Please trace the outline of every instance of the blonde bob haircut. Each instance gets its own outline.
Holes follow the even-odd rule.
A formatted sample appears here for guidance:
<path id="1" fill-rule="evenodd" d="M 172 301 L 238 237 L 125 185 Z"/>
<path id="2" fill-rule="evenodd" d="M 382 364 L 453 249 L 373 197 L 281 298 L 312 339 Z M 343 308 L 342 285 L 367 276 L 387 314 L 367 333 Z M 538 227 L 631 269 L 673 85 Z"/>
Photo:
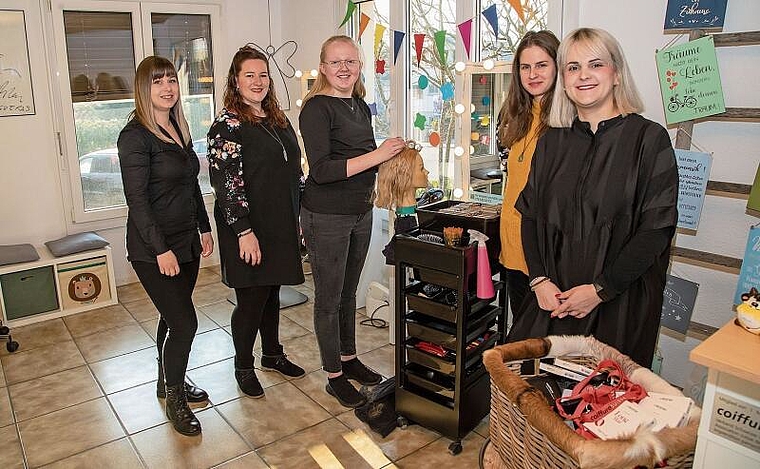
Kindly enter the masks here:
<path id="1" fill-rule="evenodd" d="M 374 204 L 380 208 L 395 209 L 408 193 L 416 189 L 413 185 L 414 174 L 417 158 L 421 158 L 419 151 L 407 145 L 398 155 L 380 164 L 378 168 L 378 173 Z"/>
<path id="2" fill-rule="evenodd" d="M 567 66 L 567 58 L 569 50 L 576 45 L 590 51 L 592 55 L 612 65 L 617 75 L 619 85 L 614 87 L 613 96 L 614 103 L 620 113 L 624 116 L 633 113 L 641 113 L 644 109 L 643 103 L 640 97 L 621 47 L 617 40 L 605 30 L 592 28 L 580 28 L 573 31 L 562 40 L 558 52 L 558 58 L 557 89 L 564 89 L 564 72 Z M 577 114 L 577 110 L 574 103 L 570 100 L 565 92 L 555 92 L 549 117 L 549 126 L 554 127 L 570 127 Z"/>
<path id="3" fill-rule="evenodd" d="M 154 80 L 165 76 L 177 78 L 176 70 L 172 62 L 165 58 L 158 56 L 149 56 L 142 60 L 138 66 L 134 79 L 135 101 L 135 109 L 130 113 L 129 118 L 135 118 L 141 124 L 162 141 L 173 143 L 172 139 L 164 134 L 156 120 L 154 115 L 151 97 L 151 87 Z M 179 87 L 177 93 L 177 101 L 170 111 L 170 115 L 178 124 L 184 146 L 191 142 L 189 127 L 183 112 Z"/>
<path id="4" fill-rule="evenodd" d="M 360 63 L 359 70 L 363 68 L 364 61 L 362 55 L 362 51 L 356 42 L 350 37 L 343 35 L 336 35 L 325 40 L 321 47 L 320 54 L 320 65 L 318 75 L 309 93 L 304 97 L 302 106 L 310 99 L 314 96 L 328 94 L 324 91 L 331 87 L 327 78 L 322 71 L 322 65 L 324 65 L 326 60 L 326 49 L 335 42 L 344 42 L 351 45 L 356 49 Z M 354 84 L 352 92 L 352 97 L 363 99 L 366 95 L 366 90 L 360 75 Z"/>

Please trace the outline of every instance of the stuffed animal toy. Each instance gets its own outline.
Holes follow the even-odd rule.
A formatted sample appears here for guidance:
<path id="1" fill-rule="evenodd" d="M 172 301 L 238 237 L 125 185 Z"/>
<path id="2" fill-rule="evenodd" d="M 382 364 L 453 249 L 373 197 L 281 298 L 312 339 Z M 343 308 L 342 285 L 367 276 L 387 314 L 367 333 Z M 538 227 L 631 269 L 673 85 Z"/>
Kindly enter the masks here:
<path id="1" fill-rule="evenodd" d="M 754 334 L 760 335 L 760 293 L 756 288 L 752 287 L 749 292 L 741 295 L 742 303 L 737 306 L 737 319 L 739 324 L 748 331 Z"/>

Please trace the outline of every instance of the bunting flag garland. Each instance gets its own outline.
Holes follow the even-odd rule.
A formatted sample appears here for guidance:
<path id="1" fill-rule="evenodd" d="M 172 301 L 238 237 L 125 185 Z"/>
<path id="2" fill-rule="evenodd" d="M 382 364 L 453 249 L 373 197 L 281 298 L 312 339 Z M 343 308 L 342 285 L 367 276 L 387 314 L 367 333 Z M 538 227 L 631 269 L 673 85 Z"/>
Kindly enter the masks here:
<path id="1" fill-rule="evenodd" d="M 385 73 L 385 67 L 386 61 L 384 60 L 378 59 L 376 60 L 375 73 L 377 74 L 381 74 L 381 75 Z"/>
<path id="2" fill-rule="evenodd" d="M 415 47 L 417 62 L 417 66 L 419 66 L 421 59 L 423 48 L 424 43 L 425 35 L 424 33 L 415 33 L 414 36 Z"/>
<path id="3" fill-rule="evenodd" d="M 439 54 L 442 63 L 446 63 L 446 53 L 445 48 L 446 30 L 439 30 L 434 33 L 434 38 L 437 50 Z"/>
<path id="4" fill-rule="evenodd" d="M 354 1 L 348 0 L 347 5 L 347 10 L 344 18 L 342 22 L 339 27 L 339 28 L 344 26 L 349 20 L 352 16 L 357 7 L 355 3 L 352 2 Z"/>
<path id="5" fill-rule="evenodd" d="M 470 59 L 471 43 L 471 34 L 473 18 L 472 18 L 458 25 L 458 28 L 461 35 L 464 46 L 468 59 Z"/>
<path id="6" fill-rule="evenodd" d="M 437 147 L 440 143 L 440 135 L 436 132 L 431 132 L 429 136 L 429 142 L 433 147 Z"/>
<path id="7" fill-rule="evenodd" d="M 370 20 L 370 17 L 364 13 L 361 13 L 360 24 L 359 35 L 360 39 Z"/>
<path id="8" fill-rule="evenodd" d="M 415 118 L 414 123 L 414 127 L 421 129 L 419 130 L 424 130 L 426 121 L 426 117 L 422 114 L 417 112 Z"/>
<path id="9" fill-rule="evenodd" d="M 482 11 L 482 14 L 486 19 L 491 26 L 493 30 L 496 37 L 498 37 L 498 17 L 496 9 L 496 4 L 494 4 Z M 511 4 L 513 0 L 510 0 L 510 4 Z"/>
<path id="10" fill-rule="evenodd" d="M 397 58 L 399 53 L 405 36 L 405 32 L 396 30 L 393 30 L 394 42 L 394 51 L 393 64 L 395 65 Z"/>
<path id="11" fill-rule="evenodd" d="M 521 4 L 521 0 L 508 0 L 510 4 L 517 14 L 523 23 L 525 22 L 524 10 Z"/>
<path id="12" fill-rule="evenodd" d="M 387 28 L 380 24 L 376 24 L 375 27 L 374 50 L 374 55 L 377 57 L 379 54 L 380 45 L 384 34 Z"/>
<path id="13" fill-rule="evenodd" d="M 450 82 L 445 82 L 440 88 L 441 93 L 442 95 L 442 99 L 445 101 L 450 101 L 454 99 L 454 85 Z"/>
<path id="14" fill-rule="evenodd" d="M 429 78 L 425 75 L 420 75 L 418 79 L 418 87 L 423 90 L 427 88 L 429 83 Z"/>

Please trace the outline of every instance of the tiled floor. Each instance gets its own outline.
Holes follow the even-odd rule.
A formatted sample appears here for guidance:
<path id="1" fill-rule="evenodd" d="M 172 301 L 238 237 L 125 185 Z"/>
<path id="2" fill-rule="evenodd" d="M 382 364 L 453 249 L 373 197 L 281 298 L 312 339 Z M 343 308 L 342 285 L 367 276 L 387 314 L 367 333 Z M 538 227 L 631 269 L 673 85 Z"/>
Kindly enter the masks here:
<path id="1" fill-rule="evenodd" d="M 464 452 L 454 457 L 446 450 L 451 441 L 433 431 L 414 425 L 381 438 L 324 391 L 326 375 L 322 372 L 312 324 L 313 294 L 311 279 L 296 288 L 311 298 L 307 303 L 282 310 L 281 337 L 289 357 L 308 371 L 303 379 L 288 381 L 275 372 L 257 372 L 266 392 L 263 399 L 248 399 L 238 390 L 233 375 L 233 347 L 229 328 L 232 305 L 225 300 L 230 291 L 221 283 L 217 269 L 202 269 L 194 296 L 200 324 L 190 357 L 188 379 L 210 393 L 210 402 L 195 408 L 204 430 L 201 437 L 184 437 L 173 430 L 163 413 L 163 402 L 155 397 L 156 361 L 155 343 L 156 311 L 138 283 L 118 288 L 121 304 L 11 330 L 22 347 L 12 355 L 0 347 L 0 468 L 9 469 L 32 467 L 61 468 L 305 468 L 373 468 L 396 467 L 477 468 L 479 451 L 488 432 L 487 419 L 463 441 Z M 394 349 L 388 342 L 388 331 L 357 325 L 357 341 L 362 360 L 386 376 L 392 376 Z"/>

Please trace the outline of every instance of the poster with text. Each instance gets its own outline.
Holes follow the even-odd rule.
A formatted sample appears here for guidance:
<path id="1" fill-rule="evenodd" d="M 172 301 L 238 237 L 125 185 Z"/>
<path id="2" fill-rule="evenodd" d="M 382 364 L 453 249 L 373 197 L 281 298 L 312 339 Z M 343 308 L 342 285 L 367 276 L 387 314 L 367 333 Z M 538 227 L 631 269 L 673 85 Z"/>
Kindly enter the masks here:
<path id="1" fill-rule="evenodd" d="M 665 327 L 683 334 L 687 333 L 691 318 L 694 308 L 699 287 L 699 284 L 668 274 L 666 274 L 666 284 L 663 294 L 663 302 L 661 316 L 661 326 Z"/>
<path id="2" fill-rule="evenodd" d="M 2 31 L 2 41 L 0 41 L 0 116 L 13 116 L 35 114 L 27 42 L 24 11 L 20 10 L 0 10 L 0 31 Z"/>
<path id="3" fill-rule="evenodd" d="M 713 38 L 711 35 L 656 52 L 656 59 L 666 122 L 672 124 L 718 114 L 725 111 L 725 104 Z"/>
<path id="4" fill-rule="evenodd" d="M 711 164 L 711 155 L 707 153 L 675 149 L 675 153 L 678 167 L 679 179 L 678 208 L 678 228 L 696 230 L 700 220 Z"/>
<path id="5" fill-rule="evenodd" d="M 691 29 L 704 29 L 714 31 L 720 31 L 723 27 L 727 4 L 727 0 L 668 0 L 667 5 L 664 26 L 665 32 L 678 32 Z"/>
<path id="6" fill-rule="evenodd" d="M 740 271 L 738 283 L 734 299 L 734 305 L 739 305 L 742 301 L 741 295 L 749 292 L 753 287 L 760 290 L 760 225 L 755 225 L 750 228 L 744 255 Z"/>

